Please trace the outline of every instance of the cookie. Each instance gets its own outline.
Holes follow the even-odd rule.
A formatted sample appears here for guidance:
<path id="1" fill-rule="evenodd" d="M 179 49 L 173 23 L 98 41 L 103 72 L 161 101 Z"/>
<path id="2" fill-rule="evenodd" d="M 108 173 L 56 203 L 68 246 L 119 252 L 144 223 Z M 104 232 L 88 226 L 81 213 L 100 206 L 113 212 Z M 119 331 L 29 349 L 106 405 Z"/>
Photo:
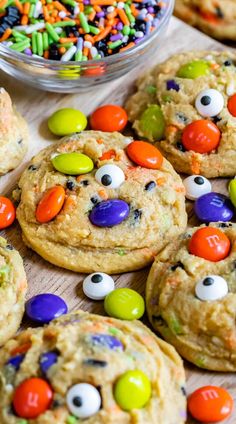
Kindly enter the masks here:
<path id="1" fill-rule="evenodd" d="M 7 242 L 4 238 L 0 237 L 0 345 L 2 345 L 11 337 L 15 334 L 21 322 L 24 311 L 25 298 L 27 287 L 27 282 L 22 260 L 18 252 L 10 245 Z"/>
<path id="2" fill-rule="evenodd" d="M 208 227 L 203 226 L 190 229 L 182 235 L 174 242 L 170 243 L 156 258 L 148 277 L 146 295 L 148 315 L 153 327 L 163 336 L 165 340 L 172 344 L 183 357 L 199 367 L 211 370 L 228 372 L 236 370 L 236 333 L 235 322 L 236 300 L 235 268 L 236 260 L 236 224 L 228 223 L 213 223 Z"/>
<path id="3" fill-rule="evenodd" d="M 181 359 L 172 347 L 157 337 L 139 321 L 127 322 L 78 311 L 67 315 L 53 322 L 47 327 L 27 330 L 8 342 L 0 352 L 0 418 L 1 424 L 19 424 L 19 418 L 28 419 L 27 424 L 58 424 L 79 423 L 81 418 L 85 424 L 126 423 L 134 422 L 138 424 L 144 423 L 153 424 L 181 424 L 185 422 L 186 400 L 184 394 L 185 377 Z M 133 408 L 132 404 L 138 401 L 134 398 L 135 388 L 128 380 L 126 389 L 129 393 L 129 408 L 124 409 L 119 394 L 119 384 L 134 372 L 137 378 L 142 375 L 150 389 L 147 400 L 142 407 Z M 142 383 L 136 396 L 145 397 L 145 391 Z M 38 402 L 38 393 L 41 397 Z"/>
<path id="4" fill-rule="evenodd" d="M 184 194 L 184 188 L 181 180 L 172 167 L 160 154 L 156 148 L 154 152 L 162 162 L 159 169 L 152 169 L 143 166 L 153 166 L 146 163 L 142 166 L 137 166 L 127 157 L 127 148 L 131 149 L 132 139 L 117 133 L 108 133 L 87 131 L 64 138 L 61 142 L 45 149 L 35 156 L 28 168 L 23 174 L 19 182 L 19 190 L 14 193 L 15 198 L 20 194 L 20 201 L 17 211 L 17 217 L 23 232 L 23 238 L 26 244 L 51 263 L 74 271 L 91 273 L 95 271 L 110 273 L 125 272 L 141 268 L 152 262 L 155 255 L 167 242 L 186 228 L 186 218 Z M 84 170 L 76 168 L 80 160 L 84 161 Z M 50 212 L 50 196 L 60 203 L 54 203 Z M 146 142 L 144 150 L 152 146 Z M 54 215 L 54 206 L 57 210 Z"/>
<path id="5" fill-rule="evenodd" d="M 26 154 L 28 142 L 28 128 L 26 123 L 22 116 L 20 115 L 12 105 L 11 99 L 9 95 L 4 88 L 0 88 L 0 175 L 2 175 L 13 169 L 15 169 L 20 163 Z"/>
<path id="6" fill-rule="evenodd" d="M 231 52 L 215 52 L 195 51 L 175 55 L 165 62 L 155 67 L 150 73 L 143 76 L 137 83 L 137 91 L 128 101 L 126 106 L 130 120 L 140 138 L 144 138 L 152 142 L 157 142 L 158 147 L 178 172 L 189 174 L 199 174 L 209 178 L 228 176 L 236 176 L 236 111 L 233 107 L 236 100 L 235 54 Z"/>
<path id="7" fill-rule="evenodd" d="M 236 40 L 236 29 L 235 25 L 236 17 L 236 5 L 234 0 L 217 0 L 217 2 L 213 0 L 176 0 L 175 5 L 175 15 L 189 24 L 198 28 L 209 35 L 221 40 Z"/>

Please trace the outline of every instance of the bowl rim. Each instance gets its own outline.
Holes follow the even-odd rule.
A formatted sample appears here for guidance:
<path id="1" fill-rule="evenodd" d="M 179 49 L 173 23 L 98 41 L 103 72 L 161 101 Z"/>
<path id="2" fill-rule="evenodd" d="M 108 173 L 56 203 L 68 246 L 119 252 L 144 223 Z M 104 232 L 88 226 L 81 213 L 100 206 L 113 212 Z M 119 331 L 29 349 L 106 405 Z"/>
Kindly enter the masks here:
<path id="1" fill-rule="evenodd" d="M 171 16 L 173 11 L 175 0 L 162 0 L 167 6 L 163 14 L 160 19 L 160 23 L 158 27 L 154 30 L 146 37 L 136 45 L 129 49 L 121 53 L 118 53 L 98 59 L 91 59 L 87 61 L 59 61 L 37 57 L 27 56 L 26 54 L 12 50 L 8 47 L 0 43 L 0 53 L 9 56 L 9 53 L 16 58 L 25 63 L 33 65 L 34 64 L 40 66 L 41 65 L 48 67 L 61 68 L 70 66 L 71 67 L 82 67 L 95 65 L 95 67 L 103 65 L 107 65 L 110 63 L 114 63 L 114 61 L 127 58 L 132 55 L 132 53 L 140 51 L 143 48 L 154 38 L 159 34 L 166 23 Z"/>

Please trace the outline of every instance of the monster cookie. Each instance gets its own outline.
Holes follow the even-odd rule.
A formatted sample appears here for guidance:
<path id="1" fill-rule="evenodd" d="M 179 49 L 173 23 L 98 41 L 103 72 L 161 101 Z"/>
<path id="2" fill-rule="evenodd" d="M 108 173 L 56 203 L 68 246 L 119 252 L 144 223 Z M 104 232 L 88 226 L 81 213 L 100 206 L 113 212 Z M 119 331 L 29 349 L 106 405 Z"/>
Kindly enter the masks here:
<path id="1" fill-rule="evenodd" d="M 27 125 L 25 121 L 12 105 L 12 103 L 9 94 L 2 88 L 0 88 L 0 175 L 4 174 L 13 169 L 17 167 L 22 160 L 27 150 L 28 138 L 28 130 Z"/>
<path id="2" fill-rule="evenodd" d="M 219 222 L 211 224 L 207 227 L 192 228 L 182 235 L 175 241 L 171 243 L 158 254 L 150 272 L 147 283 L 147 307 L 150 321 L 155 329 L 169 342 L 174 345 L 179 353 L 186 359 L 200 367 L 217 371 L 236 371 L 236 333 L 235 322 L 236 300 L 235 268 L 236 260 L 236 224 Z"/>
<path id="3" fill-rule="evenodd" d="M 186 217 L 183 186 L 180 178 L 168 162 L 153 145 L 145 142 L 137 142 L 118 133 L 106 133 L 89 131 L 72 135 L 63 139 L 60 143 L 41 151 L 33 160 L 22 176 L 19 183 L 20 190 L 15 191 L 15 198 L 20 194 L 20 201 L 17 211 L 17 216 L 23 232 L 23 238 L 27 245 L 53 264 L 76 271 L 91 273 L 98 271 L 108 273 L 124 272 L 141 268 L 152 262 L 155 255 L 168 241 L 186 228 Z"/>
<path id="4" fill-rule="evenodd" d="M 19 254 L 11 245 L 7 244 L 6 240 L 0 237 L 0 346 L 15 334 L 21 322 L 24 311 L 25 296 L 27 288 L 26 276 L 25 274 L 22 260 Z"/>
<path id="5" fill-rule="evenodd" d="M 27 330 L 9 341 L 1 351 L 0 356 L 0 424 L 17 424 L 26 420 L 27 424 L 77 424 L 82 419 L 83 423 L 94 424 L 107 423 L 128 424 L 132 422 L 139 424 L 181 424 L 185 422 L 185 379 L 182 361 L 174 349 L 165 342 L 159 339 L 146 327 L 140 321 L 128 322 L 78 311 L 53 321 L 48 327 Z"/>
<path id="6" fill-rule="evenodd" d="M 229 176 L 234 176 L 236 171 L 236 81 L 235 54 L 230 52 L 202 52 L 185 53 L 174 56 L 164 63 L 159 65 L 138 81 L 138 90 L 128 101 L 126 105 L 130 121 L 139 136 L 152 142 L 156 141 L 158 146 L 177 171 L 189 174 L 200 174 L 206 177 Z"/>
<path id="7" fill-rule="evenodd" d="M 186 0 L 176 0 L 175 7 L 175 15 L 190 24 L 197 27 L 211 36 L 220 39 L 236 40 L 236 5 L 235 0 Z"/>

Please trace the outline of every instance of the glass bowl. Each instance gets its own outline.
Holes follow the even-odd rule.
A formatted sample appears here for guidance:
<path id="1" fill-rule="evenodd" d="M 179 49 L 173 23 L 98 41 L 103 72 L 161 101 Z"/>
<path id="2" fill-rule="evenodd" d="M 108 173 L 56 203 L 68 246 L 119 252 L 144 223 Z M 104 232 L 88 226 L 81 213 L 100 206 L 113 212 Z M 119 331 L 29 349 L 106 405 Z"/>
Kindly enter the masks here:
<path id="1" fill-rule="evenodd" d="M 135 46 L 126 51 L 119 53 L 100 59 L 83 62 L 78 62 L 72 61 L 64 62 L 40 58 L 30 57 L 25 54 L 13 51 L 7 47 L 0 43 L 0 66 L 3 71 L 21 81 L 36 88 L 48 91 L 62 93 L 72 93 L 84 91 L 96 86 L 118 78 L 130 71 L 141 62 L 145 63 L 145 59 L 156 53 L 157 48 L 161 45 L 161 41 L 167 27 L 173 11 L 174 0 L 165 0 L 166 7 L 164 12 L 159 21 L 159 25 L 151 34 L 146 37 Z"/>

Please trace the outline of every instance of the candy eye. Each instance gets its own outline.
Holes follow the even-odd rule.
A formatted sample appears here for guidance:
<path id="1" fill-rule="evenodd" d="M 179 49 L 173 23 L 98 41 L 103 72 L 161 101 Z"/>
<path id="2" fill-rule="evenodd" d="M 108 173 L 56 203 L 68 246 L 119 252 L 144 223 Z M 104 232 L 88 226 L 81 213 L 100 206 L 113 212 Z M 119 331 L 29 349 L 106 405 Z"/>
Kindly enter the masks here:
<path id="1" fill-rule="evenodd" d="M 85 295 L 91 299 L 96 300 L 101 300 L 105 298 L 110 292 L 114 290 L 115 286 L 114 281 L 108 274 L 102 273 L 94 273 L 89 275 L 84 279 L 83 284 L 83 290 Z"/>
<path id="2" fill-rule="evenodd" d="M 194 200 L 203 195 L 208 193 L 212 190 L 210 181 L 204 177 L 199 175 L 195 175 L 185 178 L 183 181 L 186 191 L 186 198 L 192 200 Z"/>
<path id="3" fill-rule="evenodd" d="M 227 295 L 228 291 L 228 285 L 224 278 L 221 277 L 217 275 L 209 275 L 202 280 L 198 282 L 195 288 L 195 293 L 198 298 L 203 301 L 213 301 L 218 300 L 222 298 Z"/>
<path id="4" fill-rule="evenodd" d="M 104 186 L 110 188 L 117 188 L 124 182 L 125 178 L 124 171 L 123 173 L 122 169 L 117 166 L 112 164 L 107 164 L 109 165 L 105 165 L 98 169 L 95 175 L 95 179 Z"/>
<path id="5" fill-rule="evenodd" d="M 224 99 L 221 93 L 218 91 L 214 89 L 208 89 L 200 92 L 197 97 L 195 102 L 195 106 L 200 115 L 204 117 L 213 117 L 219 114 L 222 110 L 224 106 Z"/>
<path id="6" fill-rule="evenodd" d="M 89 384 L 85 383 L 80 383 L 82 384 L 77 384 L 71 387 L 67 393 L 66 399 L 68 408 L 71 413 L 76 417 L 81 418 L 87 418 L 96 414 L 99 410 L 101 406 L 101 397 L 99 391 L 93 386 Z"/>

